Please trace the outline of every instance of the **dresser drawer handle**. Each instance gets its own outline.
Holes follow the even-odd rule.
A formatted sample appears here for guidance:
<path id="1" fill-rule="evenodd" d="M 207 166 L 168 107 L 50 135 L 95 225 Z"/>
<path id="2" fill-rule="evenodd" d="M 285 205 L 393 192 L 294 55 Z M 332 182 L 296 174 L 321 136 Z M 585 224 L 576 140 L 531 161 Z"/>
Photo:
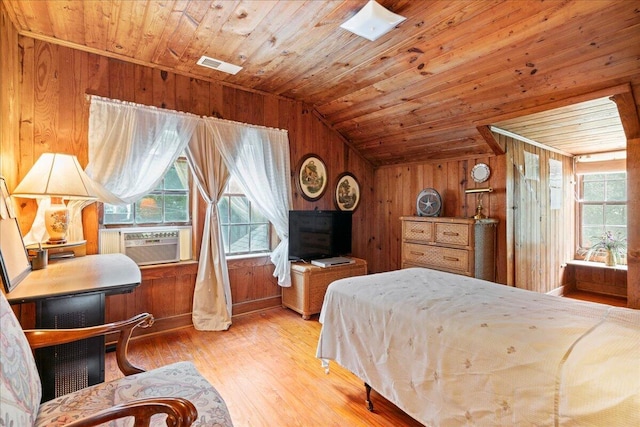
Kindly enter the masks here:
<path id="1" fill-rule="evenodd" d="M 422 233 L 423 235 L 424 231 L 423 229 L 412 229 L 411 232 L 414 233 Z"/>
<path id="2" fill-rule="evenodd" d="M 449 232 L 445 231 L 444 233 L 443 231 L 443 235 L 450 236 L 459 236 L 459 233 L 455 232 Z"/>
<path id="3" fill-rule="evenodd" d="M 413 255 L 420 256 L 424 256 L 424 253 L 415 251 L 411 251 L 409 252 Z"/>
<path id="4" fill-rule="evenodd" d="M 459 258 L 452 257 L 448 256 L 443 256 L 443 259 L 449 261 L 455 261 L 455 262 L 459 261 Z"/>

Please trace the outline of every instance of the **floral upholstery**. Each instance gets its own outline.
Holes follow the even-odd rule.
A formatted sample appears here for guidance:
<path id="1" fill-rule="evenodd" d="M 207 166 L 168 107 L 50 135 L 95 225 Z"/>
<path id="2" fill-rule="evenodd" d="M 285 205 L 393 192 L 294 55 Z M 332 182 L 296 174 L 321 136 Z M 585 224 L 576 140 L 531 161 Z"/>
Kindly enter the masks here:
<path id="1" fill-rule="evenodd" d="M 40 380 L 31 349 L 19 323 L 4 295 L 0 291 L 0 353 L 0 426 L 28 426 L 33 425 L 41 399 L 42 392 Z"/>
<path id="2" fill-rule="evenodd" d="M 63 426 L 67 423 L 121 403 L 139 399 L 158 397 L 182 397 L 191 401 L 197 408 L 198 418 L 191 426 L 224 427 L 233 426 L 225 403 L 216 390 L 199 373 L 191 362 L 180 362 L 146 372 L 86 388 L 57 398 L 47 402 L 41 406 L 35 426 L 44 427 Z M 119 420 L 110 424 L 112 426 L 133 426 L 133 418 Z M 157 415 L 152 418 L 151 425 L 164 425 L 165 415 Z"/>
<path id="3" fill-rule="evenodd" d="M 231 427 L 232 423 L 225 403 L 214 387 L 202 376 L 191 362 L 181 362 L 109 382 L 95 385 L 54 399 L 40 405 L 42 391 L 39 377 L 28 342 L 18 322 L 5 297 L 0 295 L 1 335 L 0 359 L 1 363 L 0 376 L 0 426 L 45 426 L 50 427 L 61 426 L 78 419 L 86 417 L 118 404 L 139 399 L 158 397 L 181 397 L 190 400 L 195 406 L 198 412 L 198 419 L 191 425 L 203 427 Z M 111 426 L 133 426 L 133 417 L 120 419 L 109 424 Z M 167 415 L 155 415 L 151 421 L 151 425 L 166 425 L 164 421 Z"/>

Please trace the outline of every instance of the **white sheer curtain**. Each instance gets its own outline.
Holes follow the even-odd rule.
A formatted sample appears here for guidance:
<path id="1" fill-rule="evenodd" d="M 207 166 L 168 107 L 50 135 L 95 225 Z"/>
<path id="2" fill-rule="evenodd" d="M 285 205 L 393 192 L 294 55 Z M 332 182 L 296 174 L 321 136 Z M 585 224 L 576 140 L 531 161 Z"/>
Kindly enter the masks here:
<path id="1" fill-rule="evenodd" d="M 112 204 L 128 204 L 134 202 L 154 188 L 187 145 L 200 118 L 194 115 L 92 96 L 91 100 L 89 122 L 89 163 L 86 169 L 87 174 L 99 184 L 95 187 L 100 201 Z"/>
<path id="2" fill-rule="evenodd" d="M 213 133 L 215 142 L 230 172 L 243 188 L 245 194 L 260 210 L 274 226 L 281 243 L 271 252 L 271 260 L 275 267 L 274 276 L 278 277 L 278 283 L 282 286 L 291 286 L 290 273 L 290 264 L 288 260 L 288 212 L 292 205 L 291 196 L 289 144 L 287 131 L 250 125 L 213 118 L 204 118 L 206 124 Z"/>
<path id="3" fill-rule="evenodd" d="M 207 204 L 202 239 L 198 270 L 195 286 L 193 302 L 192 319 L 195 328 L 199 330 L 209 330 L 216 331 L 228 329 L 231 324 L 232 304 L 230 286 L 224 248 L 218 219 L 217 202 L 224 189 L 229 174 L 223 160 L 214 144 L 212 135 L 202 121 L 196 129 L 186 151 L 188 160 L 200 192 Z"/>
<path id="4" fill-rule="evenodd" d="M 112 204 L 128 204 L 134 202 L 154 188 L 187 145 L 200 118 L 194 115 L 126 102 L 91 96 L 88 134 L 89 160 L 86 171 L 96 184 L 94 188 L 100 201 Z M 51 203 L 47 197 L 38 201 L 38 210 L 31 229 L 24 239 L 26 244 L 43 241 L 48 238 L 44 224 L 43 211 Z M 68 205 L 70 212 L 70 228 L 68 234 L 68 241 L 83 240 L 81 213 L 82 209 L 93 201 L 70 201 Z"/>

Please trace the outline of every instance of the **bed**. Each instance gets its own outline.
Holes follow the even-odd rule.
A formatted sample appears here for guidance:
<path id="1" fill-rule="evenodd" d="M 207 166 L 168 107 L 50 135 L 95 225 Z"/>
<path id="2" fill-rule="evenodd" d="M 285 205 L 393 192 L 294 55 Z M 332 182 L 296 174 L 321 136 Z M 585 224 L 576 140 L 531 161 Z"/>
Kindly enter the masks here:
<path id="1" fill-rule="evenodd" d="M 480 425 L 495 426 L 640 426 L 640 311 L 546 295 L 471 278 L 422 268 L 409 269 L 338 280 L 328 287 L 319 321 L 323 324 L 316 353 L 328 371 L 330 360 L 338 363 L 421 423 L 430 426 Z"/>

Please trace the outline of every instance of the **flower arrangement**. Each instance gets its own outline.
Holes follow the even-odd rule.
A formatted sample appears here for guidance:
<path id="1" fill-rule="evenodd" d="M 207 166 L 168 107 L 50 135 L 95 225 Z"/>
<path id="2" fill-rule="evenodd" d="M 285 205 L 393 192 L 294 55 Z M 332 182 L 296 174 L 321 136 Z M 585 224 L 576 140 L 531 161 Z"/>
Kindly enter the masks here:
<path id="1" fill-rule="evenodd" d="M 606 258 L 605 259 L 606 264 L 611 266 L 615 265 L 626 255 L 627 245 L 627 239 L 618 233 L 614 236 L 611 231 L 607 231 L 601 237 L 595 236 L 591 239 L 596 242 L 586 251 L 585 257 L 585 261 L 589 261 L 592 257 L 605 251 Z"/>

